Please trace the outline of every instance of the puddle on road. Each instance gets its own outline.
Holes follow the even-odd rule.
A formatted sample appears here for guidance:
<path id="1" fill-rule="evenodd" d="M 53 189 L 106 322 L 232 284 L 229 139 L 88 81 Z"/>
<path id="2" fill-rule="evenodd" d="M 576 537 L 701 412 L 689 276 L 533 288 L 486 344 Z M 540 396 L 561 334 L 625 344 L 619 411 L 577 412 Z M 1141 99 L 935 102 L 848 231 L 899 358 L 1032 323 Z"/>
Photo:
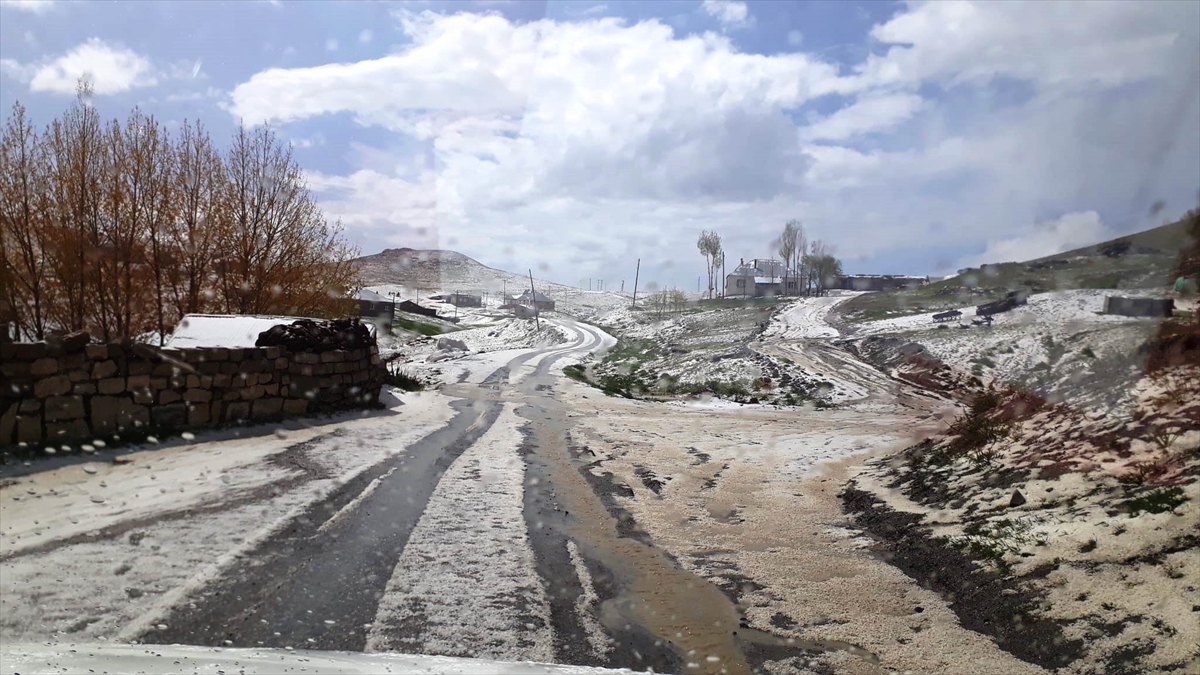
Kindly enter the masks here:
<path id="1" fill-rule="evenodd" d="M 526 402 L 517 412 L 528 421 L 535 454 L 554 489 L 554 498 L 570 516 L 563 526 L 586 555 L 609 569 L 620 581 L 621 595 L 600 604 L 600 620 L 614 636 L 632 624 L 669 645 L 680 655 L 685 673 L 750 673 L 761 660 L 811 655 L 815 651 L 842 650 L 876 663 L 875 655 L 855 645 L 840 642 L 786 639 L 761 631 L 740 627 L 742 614 L 737 605 L 714 583 L 680 567 L 661 550 L 649 545 L 643 537 L 621 536 L 619 524 L 569 453 L 567 431 L 570 425 L 566 409 L 540 385 L 552 383 L 552 377 L 531 377 L 519 385 Z"/>
<path id="2" fill-rule="evenodd" d="M 566 526 L 567 534 L 577 542 L 584 554 L 610 569 L 622 582 L 622 595 L 601 605 L 600 619 L 610 631 L 621 631 L 628 623 L 636 624 L 656 638 L 673 645 L 687 664 L 696 664 L 685 671 L 699 673 L 749 673 L 751 668 L 733 633 L 738 629 L 739 612 L 721 590 L 705 580 L 677 567 L 658 550 L 633 538 L 619 536 L 616 521 L 577 468 L 567 452 L 565 417 L 549 397 L 531 396 L 529 403 L 517 412 L 529 420 L 538 458 L 544 463 L 558 501 L 571 517 Z"/>

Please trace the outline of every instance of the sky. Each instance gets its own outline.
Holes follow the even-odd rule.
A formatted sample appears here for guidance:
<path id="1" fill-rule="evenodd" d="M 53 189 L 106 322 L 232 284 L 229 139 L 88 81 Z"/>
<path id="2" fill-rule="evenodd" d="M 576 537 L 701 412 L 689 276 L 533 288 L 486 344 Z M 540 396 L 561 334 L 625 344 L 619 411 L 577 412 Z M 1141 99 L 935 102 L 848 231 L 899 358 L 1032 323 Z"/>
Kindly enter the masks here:
<path id="1" fill-rule="evenodd" d="M 1200 201 L 1200 2 L 720 2 L 716 0 L 656 2 L 285 2 L 64 2 L 60 0 L 0 0 L 0 101 L 5 117 L 18 99 L 42 125 L 70 105 L 79 76 L 91 77 L 101 115 L 119 118 L 136 106 L 174 129 L 185 119 L 200 119 L 222 146 L 238 124 L 269 124 L 289 143 L 323 209 L 366 254 L 397 247 L 454 249 L 489 265 L 574 285 L 585 279 L 630 279 L 640 257 L 642 280 L 688 289 L 705 268 L 695 240 L 705 228 L 721 233 L 728 262 L 772 255 L 771 240 L 791 218 L 832 247 L 848 272 L 944 275 L 964 266 L 1044 256 L 1172 220 Z"/>

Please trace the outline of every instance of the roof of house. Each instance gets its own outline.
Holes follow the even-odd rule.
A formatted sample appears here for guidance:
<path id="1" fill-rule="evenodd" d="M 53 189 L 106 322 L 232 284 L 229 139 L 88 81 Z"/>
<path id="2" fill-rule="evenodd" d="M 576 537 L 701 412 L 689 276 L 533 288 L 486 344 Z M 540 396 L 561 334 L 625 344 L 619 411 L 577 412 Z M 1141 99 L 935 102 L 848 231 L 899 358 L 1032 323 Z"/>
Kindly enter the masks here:
<path id="1" fill-rule="evenodd" d="M 795 270 L 787 269 L 781 261 L 770 259 L 753 259 L 742 263 L 734 270 L 733 275 L 742 276 L 752 276 L 756 278 L 756 283 L 774 283 L 774 279 L 779 279 L 786 275 L 790 277 L 797 274 Z M 758 281 L 758 278 L 775 277 L 766 281 Z"/>
<path id="2" fill-rule="evenodd" d="M 533 299 L 538 302 L 551 302 L 553 299 L 539 292 L 535 292 L 533 295 Z M 516 299 L 521 300 L 530 300 L 531 291 L 525 291 Z"/>
<path id="3" fill-rule="evenodd" d="M 227 315 L 187 314 L 182 318 L 171 336 L 166 342 L 165 347 L 175 349 L 209 347 L 220 347 L 239 348 L 254 347 L 260 334 L 277 325 L 287 325 L 306 317 L 298 317 L 263 315 Z M 368 328 L 374 333 L 374 325 L 367 322 Z"/>
<path id="4" fill-rule="evenodd" d="M 392 299 L 382 295 L 374 291 L 365 288 L 359 290 L 357 294 L 357 299 L 361 301 L 380 302 L 392 302 Z"/>

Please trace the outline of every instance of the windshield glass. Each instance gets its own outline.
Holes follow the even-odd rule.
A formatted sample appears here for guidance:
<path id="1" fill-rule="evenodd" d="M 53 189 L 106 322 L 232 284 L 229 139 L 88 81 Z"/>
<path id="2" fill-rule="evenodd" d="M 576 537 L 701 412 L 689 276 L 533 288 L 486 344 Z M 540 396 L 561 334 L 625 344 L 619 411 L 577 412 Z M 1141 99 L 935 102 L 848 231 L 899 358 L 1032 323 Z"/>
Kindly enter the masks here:
<path id="1" fill-rule="evenodd" d="M 1132 673 L 1200 672 L 1200 2 L 806 2 L 754 1 L 94 2 L 0 0 L 0 671 L 309 668 L 369 672 L 395 670 L 730 673 Z"/>

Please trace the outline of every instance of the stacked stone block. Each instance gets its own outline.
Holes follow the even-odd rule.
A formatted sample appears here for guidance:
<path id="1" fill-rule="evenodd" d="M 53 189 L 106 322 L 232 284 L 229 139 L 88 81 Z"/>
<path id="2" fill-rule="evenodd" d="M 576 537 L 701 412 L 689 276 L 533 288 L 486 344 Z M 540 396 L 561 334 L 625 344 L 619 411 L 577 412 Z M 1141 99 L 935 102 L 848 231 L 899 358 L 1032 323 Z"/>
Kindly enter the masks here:
<path id="1" fill-rule="evenodd" d="M 87 334 L 79 333 L 45 342 L 29 343 L 0 342 L 0 445 L 55 446 L 84 443 L 91 439 L 258 422 L 340 409 L 370 407 L 377 403 L 385 372 L 375 344 L 359 349 L 291 352 L 285 347 L 165 349 L 129 342 L 92 345 Z"/>

